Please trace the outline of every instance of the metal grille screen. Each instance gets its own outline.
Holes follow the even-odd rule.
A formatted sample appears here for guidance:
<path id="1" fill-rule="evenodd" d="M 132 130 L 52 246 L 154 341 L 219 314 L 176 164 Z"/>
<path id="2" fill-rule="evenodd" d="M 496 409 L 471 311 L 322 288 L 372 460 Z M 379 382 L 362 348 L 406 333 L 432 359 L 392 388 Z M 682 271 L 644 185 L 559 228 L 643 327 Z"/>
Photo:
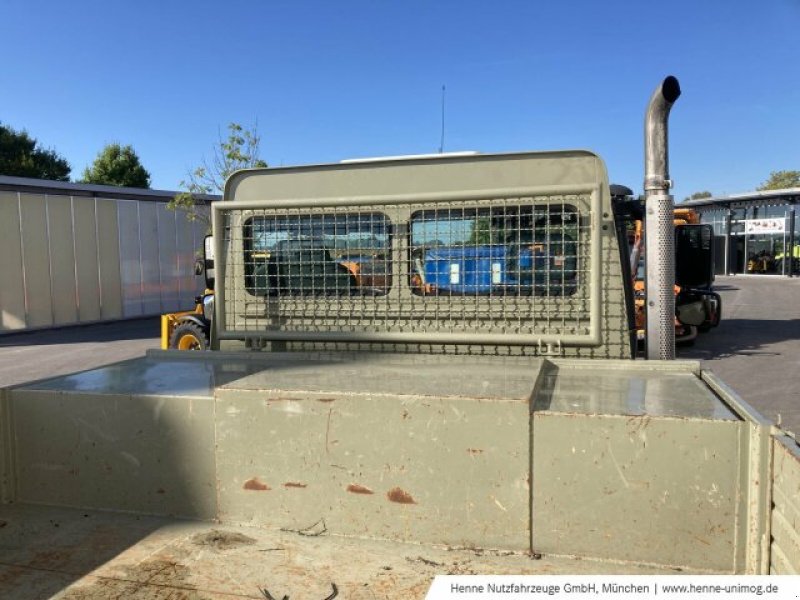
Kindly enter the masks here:
<path id="1" fill-rule="evenodd" d="M 259 338 L 290 340 L 532 344 L 546 342 L 590 343 L 593 317 L 592 290 L 598 278 L 592 275 L 593 264 L 592 195 L 586 194 L 470 201 L 312 206 L 216 205 L 217 218 L 226 233 L 220 244 L 225 287 L 217 292 L 223 326 L 219 330 L 221 339 Z"/>

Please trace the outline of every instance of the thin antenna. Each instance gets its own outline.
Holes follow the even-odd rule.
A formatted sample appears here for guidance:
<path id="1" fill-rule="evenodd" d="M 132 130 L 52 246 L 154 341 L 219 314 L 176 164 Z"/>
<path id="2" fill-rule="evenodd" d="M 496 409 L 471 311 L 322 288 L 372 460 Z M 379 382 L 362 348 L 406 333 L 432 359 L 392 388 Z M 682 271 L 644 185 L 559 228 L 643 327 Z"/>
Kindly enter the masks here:
<path id="1" fill-rule="evenodd" d="M 444 147 L 445 123 L 445 86 L 443 83 L 441 90 L 441 132 L 439 152 L 440 154 L 443 153 Z"/>

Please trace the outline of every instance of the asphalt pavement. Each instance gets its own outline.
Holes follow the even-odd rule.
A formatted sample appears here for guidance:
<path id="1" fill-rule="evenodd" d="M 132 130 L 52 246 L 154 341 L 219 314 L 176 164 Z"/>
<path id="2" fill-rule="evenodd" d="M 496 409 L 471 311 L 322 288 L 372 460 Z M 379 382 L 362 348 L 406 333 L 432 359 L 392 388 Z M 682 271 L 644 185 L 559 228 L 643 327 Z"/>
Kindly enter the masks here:
<path id="1" fill-rule="evenodd" d="M 149 348 L 160 348 L 160 317 L 137 319 L 98 324 L 77 326 L 0 335 L 0 387 L 8 386 L 89 369 L 103 365 L 144 355 Z"/>
<path id="2" fill-rule="evenodd" d="M 783 427 L 800 435 L 800 278 L 786 278 L 778 276 L 718 276 L 715 286 L 723 301 L 722 320 L 719 327 L 699 336 L 692 347 L 678 347 L 678 358 L 700 359 L 704 367 L 714 372 L 752 406 L 771 420 L 781 422 Z"/>
<path id="3" fill-rule="evenodd" d="M 800 434 L 800 279 L 771 276 L 729 276 L 718 278 L 715 286 L 723 301 L 723 317 L 719 327 L 699 336 L 693 346 L 678 348 L 678 358 L 700 359 L 704 367 L 716 373 L 746 401 L 771 420 L 780 421 L 786 429 Z M 0 386 L 7 386 L 88 369 L 113 362 L 142 356 L 149 348 L 159 348 L 160 322 L 157 316 L 143 319 L 13 334 L 0 335 Z"/>

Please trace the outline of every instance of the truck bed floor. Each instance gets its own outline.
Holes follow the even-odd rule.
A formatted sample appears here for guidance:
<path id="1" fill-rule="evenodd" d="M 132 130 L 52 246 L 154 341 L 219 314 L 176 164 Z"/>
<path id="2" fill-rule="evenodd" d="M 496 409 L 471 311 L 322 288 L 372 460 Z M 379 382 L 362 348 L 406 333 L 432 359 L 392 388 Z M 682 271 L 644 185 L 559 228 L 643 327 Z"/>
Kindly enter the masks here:
<path id="1" fill-rule="evenodd" d="M 321 600 L 331 594 L 335 583 L 340 598 L 356 599 L 393 598 L 423 598 L 435 574 L 512 574 L 675 573 L 646 565 L 589 561 L 547 556 L 538 559 L 522 554 L 413 545 L 393 542 L 347 538 L 327 535 L 321 522 L 303 532 L 280 531 L 116 513 L 29 505 L 0 506 L 0 597 L 8 600 L 71 599 L 214 600 L 248 598 L 265 600 L 264 589 L 276 598 Z"/>

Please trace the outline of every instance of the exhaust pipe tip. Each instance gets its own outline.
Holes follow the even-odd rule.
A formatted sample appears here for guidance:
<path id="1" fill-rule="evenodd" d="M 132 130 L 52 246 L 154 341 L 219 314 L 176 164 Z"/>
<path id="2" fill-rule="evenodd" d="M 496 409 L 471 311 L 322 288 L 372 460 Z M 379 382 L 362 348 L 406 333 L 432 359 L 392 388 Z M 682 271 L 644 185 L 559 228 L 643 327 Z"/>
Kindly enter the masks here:
<path id="1" fill-rule="evenodd" d="M 661 92 L 663 97 L 667 103 L 671 104 L 675 102 L 681 94 L 681 91 L 679 83 L 676 77 L 670 75 L 665 78 L 661 86 Z"/>
<path id="2" fill-rule="evenodd" d="M 647 193 L 667 193 L 672 184 L 669 178 L 668 159 L 667 126 L 668 117 L 673 104 L 681 94 L 680 86 L 676 77 L 669 75 L 654 90 L 649 101 L 645 118 L 645 183 L 644 188 Z"/>
<path id="3" fill-rule="evenodd" d="M 668 193 L 672 183 L 669 177 L 668 160 L 668 117 L 673 104 L 681 94 L 679 82 L 674 76 L 667 76 L 655 90 L 650 98 L 645 119 L 645 160 L 646 252 L 646 285 L 647 303 L 646 312 L 647 358 L 667 360 L 675 358 L 675 306 L 674 287 L 675 277 L 673 197 Z"/>

